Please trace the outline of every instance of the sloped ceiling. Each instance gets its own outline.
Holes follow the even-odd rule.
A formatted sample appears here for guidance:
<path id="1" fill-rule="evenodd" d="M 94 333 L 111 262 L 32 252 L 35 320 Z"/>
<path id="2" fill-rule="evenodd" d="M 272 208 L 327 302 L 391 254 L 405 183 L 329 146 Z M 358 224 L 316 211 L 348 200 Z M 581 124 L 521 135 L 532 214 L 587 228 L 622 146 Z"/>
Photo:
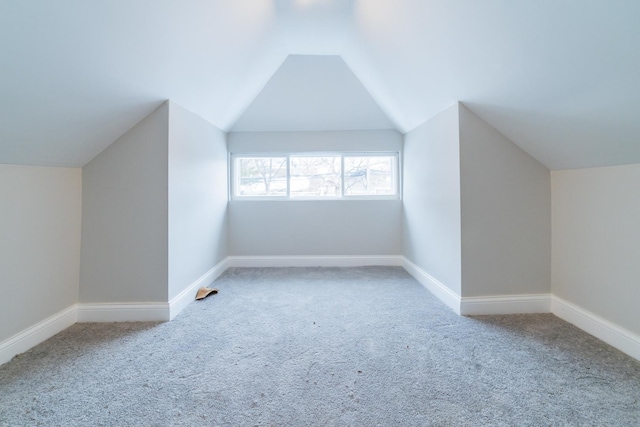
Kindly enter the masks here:
<path id="1" fill-rule="evenodd" d="M 234 125 L 231 131 L 315 131 L 381 129 L 395 129 L 394 125 L 380 108 L 360 81 L 347 66 L 340 56 L 328 55 L 290 55 L 267 83 L 252 103 Z"/>
<path id="2" fill-rule="evenodd" d="M 271 0 L 202 1 L 198 0 L 112 0 L 96 1 L 74 0 L 34 0 L 22 1 L 0 0 L 0 162 L 39 165 L 82 166 L 169 98 L 224 129 L 228 129 L 281 63 L 286 54 L 276 41 L 275 6 Z"/>
<path id="3" fill-rule="evenodd" d="M 527 0 L 108 0 L 94 3 L 81 0 L 0 1 L 0 163 L 81 166 L 168 98 L 224 129 L 229 131 L 289 54 L 340 55 L 398 130 L 406 132 L 459 100 L 552 170 L 640 162 L 640 1 Z"/>

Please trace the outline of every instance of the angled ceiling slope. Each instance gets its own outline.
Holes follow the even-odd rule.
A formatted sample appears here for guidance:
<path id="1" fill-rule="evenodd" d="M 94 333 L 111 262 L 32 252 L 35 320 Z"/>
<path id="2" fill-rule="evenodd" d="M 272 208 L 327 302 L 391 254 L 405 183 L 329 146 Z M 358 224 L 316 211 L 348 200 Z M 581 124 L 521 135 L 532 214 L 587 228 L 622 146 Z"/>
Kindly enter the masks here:
<path id="1" fill-rule="evenodd" d="M 82 166 L 169 98 L 225 131 L 263 128 L 256 112 L 262 109 L 263 121 L 277 112 L 288 121 L 265 129 L 393 127 L 405 134 L 458 100 L 552 170 L 640 163 L 640 1 L 627 0 L 615 2 L 472 0 L 187 0 L 121 1 L 33 0 L 0 2 L 0 163 L 52 166 Z M 274 104 L 263 102 L 279 73 L 252 106 L 252 101 L 289 54 L 340 55 L 390 120 L 384 120 L 357 83 L 345 84 L 353 75 L 328 77 L 333 66 L 307 67 L 312 83 L 302 84 L 303 74 L 281 84 L 285 89 L 270 97 Z M 316 104 L 294 104 L 296 83 L 323 98 Z M 353 93 L 336 94 L 339 85 L 324 85 L 328 81 L 342 81 Z M 314 117 L 313 126 L 303 121 Z M 331 94 L 336 102 L 326 101 Z"/>
<path id="2" fill-rule="evenodd" d="M 232 131 L 315 131 L 338 130 L 391 129 L 397 128 L 379 106 L 368 91 L 339 55 L 289 55 L 255 99 L 232 127 Z"/>
<path id="3" fill-rule="evenodd" d="M 85 1 L 63 0 L 57 1 L 33 0 L 29 1 L 0 1 L 0 163 L 51 166 L 81 167 L 168 99 L 180 104 L 224 130 L 228 130 L 286 56 L 277 43 L 274 0 L 229 0 Z"/>

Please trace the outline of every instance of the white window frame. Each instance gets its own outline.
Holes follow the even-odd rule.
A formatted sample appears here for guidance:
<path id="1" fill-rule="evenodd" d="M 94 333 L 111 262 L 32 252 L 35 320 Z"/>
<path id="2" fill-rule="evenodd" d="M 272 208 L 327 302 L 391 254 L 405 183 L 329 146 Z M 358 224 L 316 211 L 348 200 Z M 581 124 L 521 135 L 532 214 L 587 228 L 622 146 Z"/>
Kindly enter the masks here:
<path id="1" fill-rule="evenodd" d="M 400 153 L 396 151 L 361 152 L 356 152 L 242 152 L 229 153 L 229 199 L 237 201 L 337 201 L 360 200 L 401 200 L 401 164 Z M 341 164 L 341 190 L 339 196 L 313 197 L 309 196 L 291 197 L 290 174 L 291 157 L 298 157 L 296 156 L 310 157 L 339 156 Z M 241 195 L 235 194 L 239 177 L 239 172 L 236 167 L 236 161 L 241 158 L 259 158 L 261 157 L 286 157 L 287 193 L 282 196 L 261 196 Z M 392 177 L 395 194 L 389 195 L 345 195 L 345 184 L 344 169 L 345 157 L 393 157 Z"/>

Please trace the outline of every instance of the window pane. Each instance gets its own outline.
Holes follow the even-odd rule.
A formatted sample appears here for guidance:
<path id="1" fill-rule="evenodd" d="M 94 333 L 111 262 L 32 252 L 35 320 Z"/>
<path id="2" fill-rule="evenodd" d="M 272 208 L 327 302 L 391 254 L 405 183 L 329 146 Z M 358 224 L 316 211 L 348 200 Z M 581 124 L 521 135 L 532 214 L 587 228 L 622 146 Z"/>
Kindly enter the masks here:
<path id="1" fill-rule="evenodd" d="M 236 195 L 241 196 L 287 196 L 287 157 L 262 157 L 250 158 L 244 157 L 236 159 Z"/>
<path id="2" fill-rule="evenodd" d="M 340 156 L 292 156 L 290 159 L 290 193 L 292 197 L 341 197 L 341 163 Z"/>
<path id="3" fill-rule="evenodd" d="M 395 156 L 345 156 L 344 161 L 345 170 L 344 175 L 345 195 L 396 195 L 396 187 L 394 177 L 394 173 L 396 158 Z"/>

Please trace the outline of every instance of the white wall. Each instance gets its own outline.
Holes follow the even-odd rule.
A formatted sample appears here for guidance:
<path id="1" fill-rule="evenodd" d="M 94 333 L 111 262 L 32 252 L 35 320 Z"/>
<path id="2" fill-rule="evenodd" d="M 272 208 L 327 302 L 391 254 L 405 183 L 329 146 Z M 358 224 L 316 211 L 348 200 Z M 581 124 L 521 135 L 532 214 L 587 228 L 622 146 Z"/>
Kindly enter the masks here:
<path id="1" fill-rule="evenodd" d="M 550 171 L 460 103 L 460 162 L 461 184 L 462 256 L 462 296 L 481 296 L 535 294 L 550 294 L 551 268 L 551 195 Z"/>
<path id="2" fill-rule="evenodd" d="M 168 294 L 167 274 L 168 264 L 168 218 L 167 205 L 168 183 L 168 104 L 166 103 L 135 126 L 83 167 L 83 187 L 82 240 L 79 301 L 83 303 L 148 302 L 167 302 Z"/>
<path id="3" fill-rule="evenodd" d="M 453 105 L 405 135 L 404 144 L 404 190 L 403 251 L 405 257 L 457 294 L 461 294 L 461 238 L 460 197 L 459 131 L 458 106 Z"/>
<path id="4" fill-rule="evenodd" d="M 553 255 L 552 270 L 552 290 L 555 295 L 608 320 L 636 334 L 640 334 L 639 304 L 640 300 L 640 164 L 623 166 L 555 171 L 551 173 L 552 189 Z"/>
<path id="5" fill-rule="evenodd" d="M 78 293 L 79 272 L 82 182 L 81 169 L 0 165 L 0 296 L 0 342 L 74 304 Z"/>
<path id="6" fill-rule="evenodd" d="M 168 202 L 169 216 L 168 246 L 169 256 L 168 283 L 170 300 L 207 272 L 228 255 L 227 199 L 227 157 L 226 134 L 205 120 L 170 101 L 169 106 Z"/>
<path id="7" fill-rule="evenodd" d="M 238 256 L 317 255 L 399 255 L 401 251 L 400 221 L 402 206 L 400 200 L 385 201 L 230 201 L 230 214 L 231 254 Z"/>
<path id="8" fill-rule="evenodd" d="M 248 152 L 252 153 L 271 152 L 302 152 L 317 151 L 321 152 L 340 151 L 402 151 L 403 137 L 400 133 L 394 130 L 360 130 L 356 131 L 328 131 L 306 132 L 229 132 L 228 137 L 228 146 L 229 152 Z"/>
<path id="9" fill-rule="evenodd" d="M 401 222 L 402 202 L 398 200 L 382 201 L 233 201 L 229 202 L 230 252 L 236 256 L 263 255 L 399 255 L 402 249 Z M 228 138 L 229 152 L 252 152 L 359 151 L 402 151 L 402 135 L 395 131 L 379 130 L 374 131 L 288 132 L 231 132 Z"/>

